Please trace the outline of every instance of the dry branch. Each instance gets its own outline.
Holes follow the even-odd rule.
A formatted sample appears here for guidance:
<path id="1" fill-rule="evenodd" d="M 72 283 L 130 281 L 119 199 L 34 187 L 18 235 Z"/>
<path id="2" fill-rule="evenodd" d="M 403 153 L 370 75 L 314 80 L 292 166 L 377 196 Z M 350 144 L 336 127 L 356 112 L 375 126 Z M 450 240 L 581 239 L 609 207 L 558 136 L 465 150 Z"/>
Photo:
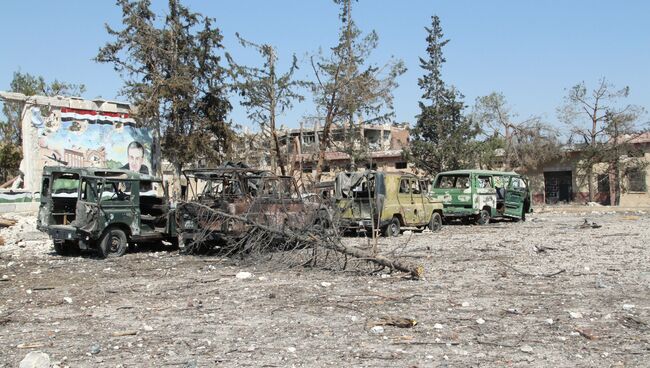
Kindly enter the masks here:
<path id="1" fill-rule="evenodd" d="M 215 221 L 220 218 L 240 221 L 250 226 L 250 229 L 243 238 L 230 244 L 230 252 L 237 254 L 253 251 L 263 243 L 262 249 L 273 241 L 278 239 L 285 244 L 299 244 L 293 248 L 298 249 L 309 244 L 316 252 L 319 247 L 396 270 L 409 273 L 413 277 L 418 279 L 422 277 L 424 273 L 423 267 L 419 265 L 414 265 L 385 257 L 351 246 L 343 244 L 338 236 L 330 233 L 326 230 L 315 226 L 311 226 L 305 229 L 275 228 L 252 220 L 244 216 L 234 215 L 197 203 L 190 203 L 202 211 L 204 216 L 208 214 L 209 221 Z M 194 248 L 198 249 L 205 248 L 201 242 L 195 241 L 196 244 L 191 245 L 188 253 L 192 253 Z M 204 233 L 200 238 L 207 238 Z M 209 230 L 202 230 L 208 233 Z"/>

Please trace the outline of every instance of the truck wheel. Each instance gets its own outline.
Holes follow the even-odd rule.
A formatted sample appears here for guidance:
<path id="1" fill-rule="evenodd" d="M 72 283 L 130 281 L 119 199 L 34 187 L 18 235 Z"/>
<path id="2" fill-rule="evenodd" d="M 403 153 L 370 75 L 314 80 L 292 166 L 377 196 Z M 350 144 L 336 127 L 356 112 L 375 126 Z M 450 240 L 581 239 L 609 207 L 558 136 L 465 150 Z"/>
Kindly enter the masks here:
<path id="1" fill-rule="evenodd" d="M 393 217 L 393 218 L 389 224 L 384 228 L 383 233 L 385 237 L 397 237 L 400 233 L 400 223 L 398 218 L 397 217 Z"/>
<path id="2" fill-rule="evenodd" d="M 61 256 L 65 256 L 70 255 L 71 251 L 71 250 L 67 243 L 65 241 L 63 242 L 55 242 L 54 245 L 54 249 L 56 254 Z"/>
<path id="3" fill-rule="evenodd" d="M 482 209 L 479 214 L 477 220 L 477 224 L 481 225 L 485 225 L 489 224 L 491 216 L 489 212 L 485 209 Z"/>
<path id="4" fill-rule="evenodd" d="M 112 257 L 119 257 L 125 254 L 127 247 L 127 238 L 125 233 L 121 230 L 116 228 L 112 228 L 106 232 L 103 236 L 100 241 L 99 251 L 101 258 Z"/>
<path id="5" fill-rule="evenodd" d="M 441 215 L 437 212 L 433 212 L 428 226 L 430 231 L 435 232 L 440 231 L 442 228 L 442 219 Z"/>

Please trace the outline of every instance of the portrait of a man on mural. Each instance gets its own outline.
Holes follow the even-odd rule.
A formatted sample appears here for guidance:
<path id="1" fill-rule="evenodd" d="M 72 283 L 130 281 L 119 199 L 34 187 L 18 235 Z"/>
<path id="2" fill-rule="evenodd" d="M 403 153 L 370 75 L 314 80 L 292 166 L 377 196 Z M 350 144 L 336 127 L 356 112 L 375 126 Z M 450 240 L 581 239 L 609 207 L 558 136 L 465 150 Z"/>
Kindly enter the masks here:
<path id="1" fill-rule="evenodd" d="M 144 159 L 145 151 L 143 145 L 136 141 L 132 141 L 128 146 L 127 151 L 127 155 L 128 163 L 121 168 L 141 173 L 142 174 L 149 174 L 149 169 L 144 163 Z"/>
<path id="2" fill-rule="evenodd" d="M 71 167 L 103 167 L 111 169 L 122 169 L 134 171 L 143 174 L 150 174 L 150 168 L 152 164 L 152 134 L 151 129 L 139 127 L 133 118 L 124 113 L 113 113 L 67 108 L 52 111 L 44 117 L 39 108 L 32 108 L 32 124 L 38 129 L 40 157 L 44 165 L 63 165 Z"/>

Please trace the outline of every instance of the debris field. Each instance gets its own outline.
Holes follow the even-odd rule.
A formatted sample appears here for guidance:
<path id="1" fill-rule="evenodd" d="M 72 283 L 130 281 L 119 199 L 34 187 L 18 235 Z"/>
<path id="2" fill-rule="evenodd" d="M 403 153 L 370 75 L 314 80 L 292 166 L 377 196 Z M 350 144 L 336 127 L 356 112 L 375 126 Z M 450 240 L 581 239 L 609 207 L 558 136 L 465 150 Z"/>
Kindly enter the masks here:
<path id="1" fill-rule="evenodd" d="M 645 212 L 608 212 L 608 208 L 565 211 L 560 208 L 530 215 L 525 223 L 505 221 L 485 225 L 446 225 L 439 233 L 407 231 L 399 237 L 378 239 L 380 254 L 424 267 L 424 277 L 416 281 L 409 274 L 352 262 L 345 268 L 297 267 L 274 261 L 284 253 L 279 251 L 263 262 L 215 256 L 186 255 L 149 248 L 135 250 L 120 258 L 99 259 L 90 253 L 72 257 L 56 256 L 49 238 L 35 229 L 35 216 L 9 215 L 18 222 L 0 230 L 0 327 L 0 365 L 15 367 L 31 352 L 46 352 L 53 366 L 88 367 L 176 366 L 181 367 L 325 367 L 329 366 L 396 367 L 496 366 L 533 367 L 628 367 L 647 366 L 650 353 L 650 284 L 649 215 Z M 372 246 L 364 237 L 345 237 L 342 243 L 363 248 Z"/>

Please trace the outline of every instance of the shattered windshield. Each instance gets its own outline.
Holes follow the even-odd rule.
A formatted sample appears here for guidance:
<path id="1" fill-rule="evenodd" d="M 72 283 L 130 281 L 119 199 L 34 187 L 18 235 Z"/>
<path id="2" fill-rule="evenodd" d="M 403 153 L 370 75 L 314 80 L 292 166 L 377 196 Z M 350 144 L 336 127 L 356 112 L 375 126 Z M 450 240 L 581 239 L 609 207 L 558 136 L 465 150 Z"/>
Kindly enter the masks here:
<path id="1" fill-rule="evenodd" d="M 337 176 L 335 185 L 336 187 L 336 194 L 338 198 L 372 198 L 375 196 L 376 186 L 376 176 L 371 173 L 342 173 Z"/>

